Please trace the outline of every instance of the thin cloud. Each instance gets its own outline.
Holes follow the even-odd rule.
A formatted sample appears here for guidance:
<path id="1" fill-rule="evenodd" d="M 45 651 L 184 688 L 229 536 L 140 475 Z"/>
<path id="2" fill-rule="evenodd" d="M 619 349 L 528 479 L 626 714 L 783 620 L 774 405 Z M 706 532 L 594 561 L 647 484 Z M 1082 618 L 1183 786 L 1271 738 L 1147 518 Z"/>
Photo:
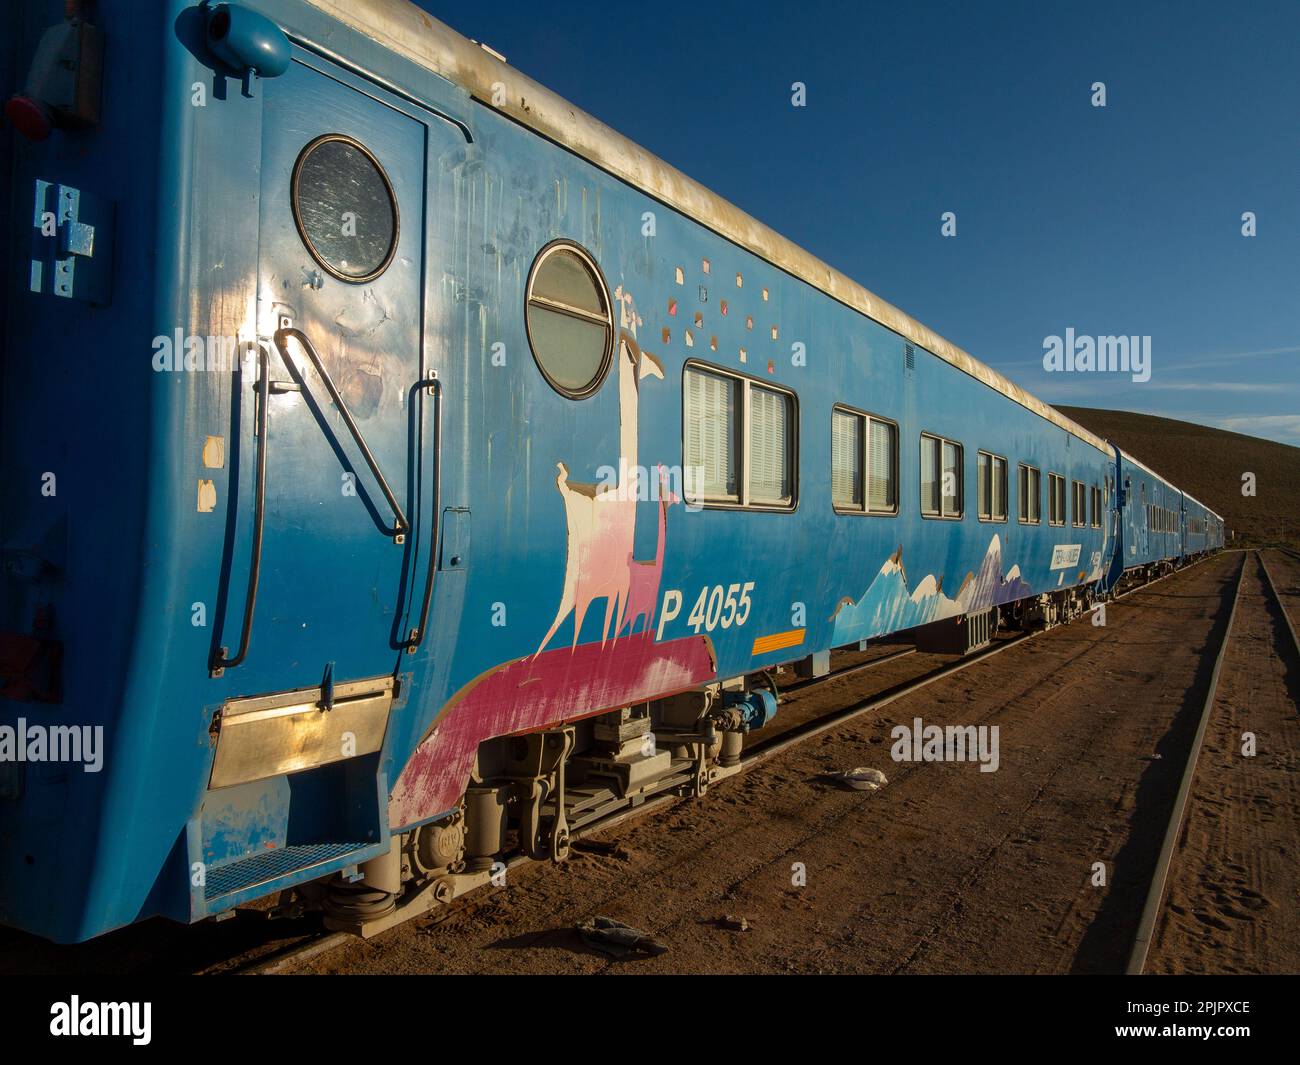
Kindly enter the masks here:
<path id="1" fill-rule="evenodd" d="M 1156 348 L 1157 362 L 1181 368 L 1220 366 L 1252 359 L 1263 359 L 1286 355 L 1300 354 L 1300 345 L 1275 348 L 1213 353 L 1199 353 L 1187 355 L 1163 355 Z M 997 365 L 1003 367 L 1042 366 L 1042 356 L 1033 358 L 1002 360 L 997 360 Z"/>
<path id="2" fill-rule="evenodd" d="M 1262 435 L 1286 443 L 1300 443 L 1300 415 L 1236 415 L 1227 417 L 1215 417 L 1213 424 L 1220 428 L 1257 437 Z"/>
<path id="3" fill-rule="evenodd" d="M 1183 360 L 1173 357 L 1184 366 L 1204 366 L 1217 365 L 1229 361 L 1239 361 L 1244 359 L 1261 358 L 1300 353 L 1300 346 L 1285 347 L 1212 354 L 1192 355 Z"/>
<path id="4" fill-rule="evenodd" d="M 1145 388 L 1156 390 L 1181 391 L 1239 392 L 1243 393 L 1258 392 L 1271 392 L 1295 390 L 1297 383 L 1293 381 L 1252 383 L 1240 382 L 1196 382 L 1162 383 L 1154 380 L 1144 385 Z"/>

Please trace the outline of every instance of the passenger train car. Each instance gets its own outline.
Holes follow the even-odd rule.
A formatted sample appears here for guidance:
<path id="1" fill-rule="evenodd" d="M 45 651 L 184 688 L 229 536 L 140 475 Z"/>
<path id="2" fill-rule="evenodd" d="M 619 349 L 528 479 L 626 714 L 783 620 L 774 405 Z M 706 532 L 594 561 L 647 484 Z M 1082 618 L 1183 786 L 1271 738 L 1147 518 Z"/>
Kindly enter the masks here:
<path id="1" fill-rule="evenodd" d="M 1222 520 L 1212 511 L 1185 491 L 1182 495 L 1182 526 L 1183 540 L 1180 559 L 1198 558 L 1223 545 L 1223 531 Z"/>
<path id="2" fill-rule="evenodd" d="M 980 645 L 998 624 L 1052 625 L 1105 598 L 1124 575 L 1220 547 L 1218 517 L 1126 454 L 403 0 L 38 1 L 5 10 L 14 45 L 4 136 L 5 245 L 0 643 L 0 921 L 60 941 L 77 941 L 155 914 L 191 922 L 293 889 L 339 927 L 368 932 L 487 881 L 508 848 L 560 861 L 581 823 L 655 793 L 699 794 L 735 769 L 742 739 L 777 711 L 770 671 L 781 664 L 823 674 L 831 651 L 902 631 L 956 652 Z"/>

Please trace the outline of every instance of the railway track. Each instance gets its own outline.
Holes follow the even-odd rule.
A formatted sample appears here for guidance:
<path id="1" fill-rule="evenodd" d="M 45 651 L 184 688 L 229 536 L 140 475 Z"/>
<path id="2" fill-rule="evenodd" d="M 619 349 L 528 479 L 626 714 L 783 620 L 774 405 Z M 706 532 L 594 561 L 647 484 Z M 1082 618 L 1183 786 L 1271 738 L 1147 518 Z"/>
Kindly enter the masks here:
<path id="1" fill-rule="evenodd" d="M 1271 573 L 1264 559 L 1262 552 L 1257 552 L 1263 574 L 1272 597 L 1277 605 L 1289 633 L 1292 647 L 1298 660 L 1300 657 L 1300 641 L 1292 611 L 1288 609 L 1287 604 L 1278 590 Z M 1300 563 L 1300 555 L 1287 549 L 1278 549 L 1280 553 L 1290 558 L 1293 562 Z"/>
<path id="2" fill-rule="evenodd" d="M 979 665 L 1038 636 L 1040 632 L 1029 632 L 998 640 L 994 645 L 954 661 L 949 661 L 846 706 L 801 723 L 769 739 L 760 738 L 743 750 L 738 768 L 741 773 L 777 757 L 803 743 L 862 716 L 879 711 L 898 700 Z M 215 966 L 203 971 L 252 975 L 280 974 L 356 939 L 343 932 L 323 932 L 234 968 Z M 667 791 L 631 808 L 626 808 L 587 823 L 571 833 L 575 842 L 664 809 L 679 801 L 680 795 Z M 782 684 L 782 695 L 821 686 L 915 654 L 915 649 L 907 648 L 830 672 L 823 677 Z M 1114 600 L 1124 598 L 1198 566 L 1207 558 L 1127 589 Z M 523 855 L 514 855 L 504 863 L 508 872 L 532 861 Z"/>
<path id="3" fill-rule="evenodd" d="M 916 649 L 912 647 L 877 656 L 866 661 L 833 670 L 820 677 L 798 679 L 784 683 L 779 686 L 780 694 L 785 697 L 803 690 L 822 687 L 830 682 L 856 675 L 892 661 L 916 654 Z"/>
<path id="4" fill-rule="evenodd" d="M 1221 643 L 1217 650 L 1213 670 L 1163 840 L 1126 968 L 1126 975 L 1140 975 L 1147 971 L 1153 945 L 1166 904 L 1171 879 L 1178 862 L 1202 748 L 1221 694 L 1220 682 L 1230 653 L 1247 573 L 1253 562 L 1262 578 L 1261 584 L 1283 620 L 1290 639 L 1290 650 L 1300 668 L 1300 643 L 1292 617 L 1273 579 L 1261 550 L 1245 551 L 1237 575 L 1232 605 Z M 1297 558 L 1291 551 L 1287 555 Z"/>

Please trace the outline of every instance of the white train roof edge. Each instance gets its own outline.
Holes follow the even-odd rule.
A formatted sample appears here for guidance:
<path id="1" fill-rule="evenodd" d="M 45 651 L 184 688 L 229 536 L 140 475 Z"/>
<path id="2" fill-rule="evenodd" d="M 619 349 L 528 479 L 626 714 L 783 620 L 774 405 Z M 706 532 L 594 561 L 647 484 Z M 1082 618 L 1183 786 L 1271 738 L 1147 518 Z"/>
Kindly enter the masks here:
<path id="1" fill-rule="evenodd" d="M 1115 447 L 1125 462 L 1131 463 L 1162 482 L 1180 492 L 1183 496 L 1204 509 L 1216 518 L 1223 521 L 1222 517 L 1183 489 L 1178 486 L 1170 479 L 1154 470 L 1137 458 L 1123 449 Z"/>
<path id="2" fill-rule="evenodd" d="M 309 4 L 400 55 L 467 90 L 479 102 L 554 141 L 617 178 L 690 217 L 712 231 L 900 335 L 1110 456 L 1111 445 L 946 339 L 618 133 L 513 68 L 406 0 L 305 0 Z M 493 84 L 505 84 L 510 91 L 505 105 L 493 105 Z"/>

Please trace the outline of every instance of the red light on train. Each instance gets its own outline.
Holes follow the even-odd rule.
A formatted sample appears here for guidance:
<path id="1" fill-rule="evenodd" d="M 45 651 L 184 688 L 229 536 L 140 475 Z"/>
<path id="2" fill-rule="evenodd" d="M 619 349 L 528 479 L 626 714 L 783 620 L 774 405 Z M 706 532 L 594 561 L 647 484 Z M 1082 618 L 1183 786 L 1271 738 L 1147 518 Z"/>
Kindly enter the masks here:
<path id="1" fill-rule="evenodd" d="M 50 112 L 40 102 L 25 96 L 15 95 L 5 105 L 5 117 L 25 139 L 36 142 L 47 140 L 53 129 L 53 122 Z"/>

